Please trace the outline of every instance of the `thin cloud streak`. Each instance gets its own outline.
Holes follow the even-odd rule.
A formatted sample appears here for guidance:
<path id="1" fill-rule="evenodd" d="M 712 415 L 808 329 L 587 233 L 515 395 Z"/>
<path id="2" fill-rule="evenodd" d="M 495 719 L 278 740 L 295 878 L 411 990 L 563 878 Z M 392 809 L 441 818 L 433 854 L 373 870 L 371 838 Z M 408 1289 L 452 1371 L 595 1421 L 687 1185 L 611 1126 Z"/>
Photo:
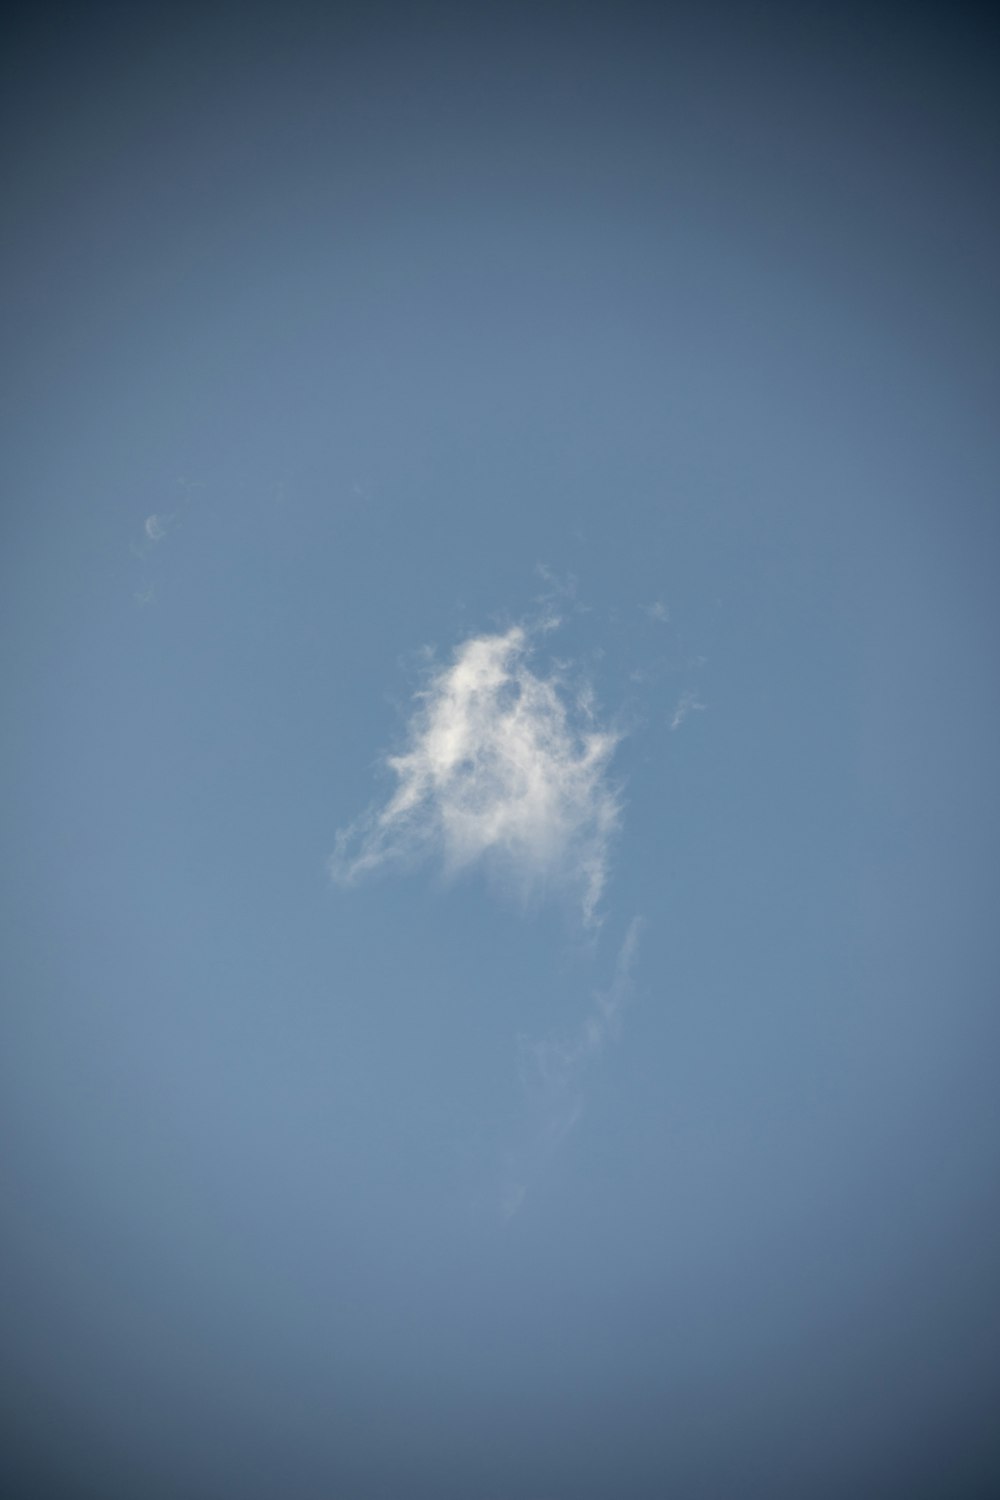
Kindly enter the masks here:
<path id="1" fill-rule="evenodd" d="M 597 726 L 593 701 L 586 691 L 567 695 L 557 674 L 547 679 L 530 668 L 531 631 L 516 625 L 504 633 L 474 637 L 460 646 L 451 665 L 439 671 L 421 694 L 407 730 L 407 749 L 386 759 L 399 784 L 388 802 L 338 834 L 329 870 L 336 881 L 349 885 L 384 866 L 433 855 L 451 876 L 483 862 L 509 879 L 525 894 L 558 889 L 573 894 L 587 927 L 599 926 L 598 908 L 607 878 L 610 844 L 620 822 L 620 806 L 607 772 L 619 735 Z"/>
<path id="2" fill-rule="evenodd" d="M 686 691 L 680 698 L 674 712 L 670 725 L 671 732 L 677 730 L 691 713 L 704 711 L 707 705 L 700 701 L 694 692 Z"/>
<path id="3" fill-rule="evenodd" d="M 533 1125 L 532 1138 L 518 1171 L 512 1170 L 501 1194 L 500 1216 L 507 1221 L 521 1208 L 527 1194 L 528 1184 L 580 1121 L 584 1110 L 584 1083 L 587 1072 L 602 1057 L 608 1045 L 619 1037 L 623 1013 L 632 995 L 642 919 L 637 916 L 632 919 L 619 952 L 610 988 L 595 994 L 592 1007 L 573 1037 L 532 1041 L 523 1035 L 518 1037 L 520 1086 Z"/>
<path id="4" fill-rule="evenodd" d="M 538 1084 L 553 1095 L 562 1094 L 576 1085 L 587 1065 L 602 1055 L 609 1041 L 617 1039 L 620 1031 L 621 1017 L 631 992 L 642 919 L 636 916 L 630 924 L 618 955 L 611 987 L 595 995 L 593 1007 L 575 1036 L 569 1041 L 548 1040 L 532 1043 L 520 1036 L 521 1062 L 520 1074 L 522 1086 L 528 1088 Z"/>

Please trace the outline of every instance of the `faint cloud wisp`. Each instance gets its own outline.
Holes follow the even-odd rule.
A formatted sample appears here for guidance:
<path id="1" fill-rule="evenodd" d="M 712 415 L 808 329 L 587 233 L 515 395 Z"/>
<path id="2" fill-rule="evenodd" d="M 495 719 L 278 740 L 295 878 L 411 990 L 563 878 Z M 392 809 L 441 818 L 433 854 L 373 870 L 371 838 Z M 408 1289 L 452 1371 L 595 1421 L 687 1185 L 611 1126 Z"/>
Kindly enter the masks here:
<path id="1" fill-rule="evenodd" d="M 146 559 L 152 551 L 166 536 L 175 516 L 152 513 L 146 517 L 143 526 L 141 542 L 130 544 L 130 550 L 139 559 Z M 138 602 L 147 603 L 149 599 L 143 598 Z"/>
<path id="2" fill-rule="evenodd" d="M 704 711 L 707 705 L 700 701 L 694 692 L 686 691 L 679 700 L 675 709 L 670 725 L 671 732 L 677 730 L 689 715 L 694 712 Z"/>
<path id="3" fill-rule="evenodd" d="M 593 703 L 586 692 L 569 694 L 558 675 L 543 677 L 530 668 L 531 631 L 516 625 L 504 633 L 474 637 L 460 645 L 451 664 L 432 676 L 408 725 L 406 750 L 386 760 L 399 785 L 387 802 L 338 835 L 329 870 L 335 879 L 347 885 L 387 864 L 425 855 L 437 855 L 450 875 L 487 861 L 526 893 L 557 888 L 574 893 L 588 928 L 599 925 L 598 909 L 607 876 L 610 843 L 620 821 L 619 800 L 607 772 L 619 735 L 596 725 Z"/>
<path id="4" fill-rule="evenodd" d="M 610 988 L 595 994 L 593 1006 L 574 1035 L 567 1039 L 549 1038 L 533 1041 L 522 1035 L 518 1036 L 519 1081 L 532 1128 L 531 1138 L 517 1171 L 509 1160 L 510 1175 L 501 1195 L 501 1216 L 509 1220 L 520 1208 L 526 1195 L 529 1178 L 540 1169 L 580 1120 L 584 1107 L 583 1086 L 587 1070 L 601 1058 L 608 1044 L 619 1036 L 622 1014 L 631 996 L 642 918 L 634 917 L 620 947 Z"/>

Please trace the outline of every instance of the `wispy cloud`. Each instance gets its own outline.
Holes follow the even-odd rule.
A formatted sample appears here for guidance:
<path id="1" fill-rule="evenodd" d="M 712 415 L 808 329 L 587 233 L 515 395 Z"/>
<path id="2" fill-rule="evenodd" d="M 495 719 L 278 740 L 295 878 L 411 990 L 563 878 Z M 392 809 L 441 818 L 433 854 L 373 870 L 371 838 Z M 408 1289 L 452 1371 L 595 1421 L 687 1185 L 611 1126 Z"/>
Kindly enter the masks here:
<path id="1" fill-rule="evenodd" d="M 535 564 L 535 573 L 544 585 L 544 591 L 538 596 L 539 601 L 550 605 L 554 600 L 564 604 L 577 598 L 578 578 L 571 572 L 561 573 L 545 562 L 540 561 Z"/>
<path id="2" fill-rule="evenodd" d="M 640 606 L 641 610 L 651 622 L 664 623 L 668 622 L 670 618 L 669 610 L 663 600 L 657 600 L 650 604 Z"/>
<path id="3" fill-rule="evenodd" d="M 694 692 L 686 691 L 681 696 L 676 706 L 670 725 L 671 731 L 675 731 L 691 713 L 704 711 L 707 705 L 700 701 Z"/>
<path id="4" fill-rule="evenodd" d="M 334 879 L 349 884 L 385 865 L 423 856 L 438 857 L 449 875 L 486 862 L 528 893 L 559 888 L 574 894 L 586 925 L 595 927 L 608 869 L 610 843 L 620 821 L 619 800 L 607 773 L 619 734 L 598 726 L 593 701 L 586 691 L 570 692 L 557 670 L 547 677 L 531 669 L 532 631 L 516 625 L 504 633 L 473 637 L 460 645 L 451 664 L 437 672 L 417 699 L 403 752 L 386 760 L 399 785 L 387 802 L 338 835 L 330 866 Z"/>
<path id="5" fill-rule="evenodd" d="M 519 1163 L 508 1159 L 509 1174 L 501 1195 L 501 1215 L 507 1220 L 517 1212 L 525 1198 L 529 1178 L 536 1173 L 581 1119 L 584 1107 L 584 1086 L 586 1074 L 620 1033 L 622 1015 L 631 997 L 642 919 L 635 916 L 629 926 L 617 957 L 613 979 L 608 989 L 595 993 L 592 1007 L 575 1033 L 567 1039 L 531 1040 L 523 1035 L 518 1037 L 520 1087 L 531 1121 L 531 1137 Z"/>
<path id="6" fill-rule="evenodd" d="M 533 1042 L 521 1035 L 518 1040 L 521 1057 L 519 1072 L 522 1086 L 529 1089 L 538 1086 L 554 1098 L 575 1093 L 587 1066 L 601 1056 L 609 1041 L 616 1039 L 619 1033 L 622 1013 L 630 995 L 642 919 L 636 916 L 630 924 L 618 955 L 613 979 L 609 989 L 595 993 L 593 1007 L 576 1034 L 568 1040 L 549 1039 Z M 570 1126 L 579 1116 L 579 1108 L 574 1104 Z"/>
<path id="7" fill-rule="evenodd" d="M 166 536 L 169 528 L 175 518 L 173 514 L 167 515 L 159 513 L 152 513 L 144 520 L 141 541 L 130 543 L 130 549 L 135 556 L 141 559 L 146 559 L 150 553 Z"/>

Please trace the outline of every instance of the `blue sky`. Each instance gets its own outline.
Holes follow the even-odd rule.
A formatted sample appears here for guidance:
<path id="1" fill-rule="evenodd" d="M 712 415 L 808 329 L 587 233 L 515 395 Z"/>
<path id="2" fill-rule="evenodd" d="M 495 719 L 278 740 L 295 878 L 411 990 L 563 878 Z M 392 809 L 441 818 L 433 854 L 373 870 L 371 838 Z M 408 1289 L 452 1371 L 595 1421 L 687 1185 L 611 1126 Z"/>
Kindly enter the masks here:
<path id="1" fill-rule="evenodd" d="M 998 1299 L 998 523 L 995 32 L 966 8 L 358 7 L 23 9 L 3 50 L 8 196 L 4 314 L 2 1087 L 5 1492 L 13 1495 L 476 1499 L 985 1495 L 997 1481 Z"/>

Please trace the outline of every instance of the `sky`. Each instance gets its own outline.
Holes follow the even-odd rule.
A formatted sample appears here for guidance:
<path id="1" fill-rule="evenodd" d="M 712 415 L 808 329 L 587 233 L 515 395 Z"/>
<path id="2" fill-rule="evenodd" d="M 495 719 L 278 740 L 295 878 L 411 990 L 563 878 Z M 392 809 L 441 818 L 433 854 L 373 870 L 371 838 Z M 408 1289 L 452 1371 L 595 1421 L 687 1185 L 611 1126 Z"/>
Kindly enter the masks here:
<path id="1" fill-rule="evenodd" d="M 1000 925 L 1000 694 L 996 25 L 968 5 L 49 5 L 7 11 L 2 59 L 4 198 L 0 566 L 0 1132 L 1 1490 L 13 1500 L 600 1500 L 985 1497 L 1000 1492 Z"/>

